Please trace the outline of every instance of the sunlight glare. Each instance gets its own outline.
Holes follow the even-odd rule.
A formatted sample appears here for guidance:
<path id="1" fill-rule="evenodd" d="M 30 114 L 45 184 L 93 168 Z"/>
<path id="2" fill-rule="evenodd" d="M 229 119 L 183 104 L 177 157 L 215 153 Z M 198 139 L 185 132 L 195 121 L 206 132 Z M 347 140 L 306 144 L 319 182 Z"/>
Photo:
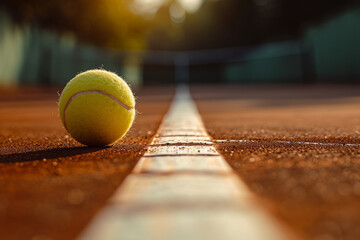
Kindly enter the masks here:
<path id="1" fill-rule="evenodd" d="M 149 15 L 153 15 L 165 4 L 169 2 L 169 0 L 135 0 L 133 1 L 132 10 L 135 12 L 139 14 Z M 201 6 L 203 2 L 203 0 L 177 0 L 177 2 L 185 11 L 189 13 L 193 13 L 197 11 Z"/>
<path id="2" fill-rule="evenodd" d="M 163 4 L 167 2 L 167 0 L 134 0 L 132 7 L 132 10 L 137 13 L 140 14 L 145 14 L 152 15 L 156 14 L 156 13 Z"/>
<path id="3" fill-rule="evenodd" d="M 177 0 L 181 6 L 185 9 L 185 11 L 189 13 L 193 13 L 197 11 L 201 6 L 203 2 L 203 0 Z"/>

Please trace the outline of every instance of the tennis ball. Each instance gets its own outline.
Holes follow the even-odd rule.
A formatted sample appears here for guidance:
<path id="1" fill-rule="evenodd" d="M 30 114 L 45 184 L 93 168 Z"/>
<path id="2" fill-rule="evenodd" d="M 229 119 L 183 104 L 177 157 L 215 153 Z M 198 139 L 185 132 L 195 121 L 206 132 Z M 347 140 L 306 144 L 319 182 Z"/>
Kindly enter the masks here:
<path id="1" fill-rule="evenodd" d="M 85 145 L 92 146 L 100 146 L 111 145 L 124 136 L 131 126 L 135 115 L 135 100 L 132 91 L 124 80 L 114 73 L 104 70 L 95 69 L 97 70 L 89 70 L 79 74 L 69 81 L 63 90 L 59 100 L 59 112 L 61 120 L 65 128 L 75 140 Z"/>

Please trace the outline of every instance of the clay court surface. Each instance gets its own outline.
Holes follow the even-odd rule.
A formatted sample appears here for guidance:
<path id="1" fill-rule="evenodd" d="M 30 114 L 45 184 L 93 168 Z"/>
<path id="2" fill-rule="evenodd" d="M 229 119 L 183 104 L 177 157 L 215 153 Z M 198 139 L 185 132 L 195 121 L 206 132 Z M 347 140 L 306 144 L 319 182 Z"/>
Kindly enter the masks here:
<path id="1" fill-rule="evenodd" d="M 207 129 L 214 142 L 215 146 L 268 210 L 286 226 L 304 239 L 324 240 L 341 239 L 360 239 L 360 86 L 346 86 L 268 87 L 213 86 L 192 86 L 191 91 Z M 22 239 L 41 240 L 72 239 L 76 237 L 130 172 L 149 144 L 170 104 L 174 91 L 172 87 L 160 88 L 152 87 L 136 91 L 138 115 L 132 128 L 126 137 L 110 148 L 86 148 L 75 142 L 62 127 L 57 110 L 57 89 L 24 88 L 0 91 L 0 239 Z"/>

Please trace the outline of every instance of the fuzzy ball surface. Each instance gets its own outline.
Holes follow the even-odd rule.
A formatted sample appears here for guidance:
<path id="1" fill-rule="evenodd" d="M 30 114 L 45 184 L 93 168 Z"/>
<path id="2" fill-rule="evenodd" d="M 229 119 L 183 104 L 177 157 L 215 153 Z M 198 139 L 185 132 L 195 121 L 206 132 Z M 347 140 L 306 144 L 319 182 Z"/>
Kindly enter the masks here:
<path id="1" fill-rule="evenodd" d="M 114 73 L 104 70 L 97 69 L 83 72 L 79 74 L 69 81 L 63 90 L 59 102 L 59 112 L 62 123 L 66 129 L 74 139 L 83 144 L 89 146 L 100 146 L 111 145 L 124 136 L 131 126 L 135 116 L 135 98 L 128 84 L 120 77 Z"/>

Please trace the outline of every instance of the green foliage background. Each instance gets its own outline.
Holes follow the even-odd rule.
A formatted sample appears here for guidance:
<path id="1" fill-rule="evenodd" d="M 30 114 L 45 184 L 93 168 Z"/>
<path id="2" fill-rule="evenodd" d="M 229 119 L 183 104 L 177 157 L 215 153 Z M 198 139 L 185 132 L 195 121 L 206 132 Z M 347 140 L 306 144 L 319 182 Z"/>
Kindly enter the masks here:
<path id="1" fill-rule="evenodd" d="M 294 39 L 301 35 L 306 26 L 319 22 L 352 6 L 359 3 L 355 0 L 345 0 L 341 1 L 329 0 L 299 0 L 295 1 L 283 0 L 204 0 L 203 6 L 195 13 L 186 15 L 186 19 L 183 24 L 172 23 L 169 12 L 169 8 L 176 0 L 164 1 L 163 5 L 154 16 L 140 15 L 131 10 L 134 0 L 1 0 L 0 5 L 19 23 L 30 23 L 62 33 L 70 33 L 82 42 L 110 48 L 170 50 L 184 50 L 218 48 L 257 44 L 265 42 Z"/>

